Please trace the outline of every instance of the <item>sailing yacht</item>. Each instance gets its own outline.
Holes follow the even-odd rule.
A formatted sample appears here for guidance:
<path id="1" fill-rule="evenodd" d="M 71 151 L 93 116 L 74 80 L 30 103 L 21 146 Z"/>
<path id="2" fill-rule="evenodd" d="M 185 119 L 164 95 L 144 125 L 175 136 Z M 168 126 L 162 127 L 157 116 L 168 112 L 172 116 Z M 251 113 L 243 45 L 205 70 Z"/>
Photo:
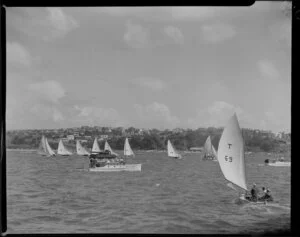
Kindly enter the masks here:
<path id="1" fill-rule="evenodd" d="M 73 155 L 72 154 L 72 152 L 68 151 L 65 147 L 61 139 L 60 139 L 57 152 L 58 155 L 67 156 Z"/>
<path id="2" fill-rule="evenodd" d="M 47 140 L 47 138 L 43 135 L 40 143 L 39 146 L 37 153 L 40 155 L 47 156 L 47 157 L 51 156 L 55 156 L 55 153 L 51 148 Z"/>
<path id="3" fill-rule="evenodd" d="M 125 139 L 124 148 L 124 156 L 127 157 L 131 156 L 135 156 L 135 155 L 132 150 L 129 143 L 128 138 Z"/>
<path id="4" fill-rule="evenodd" d="M 89 155 L 89 151 L 88 153 L 84 147 L 83 148 L 79 140 L 77 140 L 76 143 L 76 147 L 77 155 L 87 156 Z"/>
<path id="5" fill-rule="evenodd" d="M 218 161 L 222 172 L 226 180 L 230 182 L 228 186 L 236 190 L 234 187 L 234 185 L 243 190 L 248 191 L 247 186 L 247 182 L 245 170 L 244 142 L 241 131 L 236 114 L 234 114 L 229 120 L 226 126 L 223 131 L 222 135 L 219 142 L 218 153 Z M 251 202 L 245 195 L 241 195 L 239 198 L 240 201 L 245 202 Z M 258 203 L 265 203 L 263 202 L 255 202 Z"/>
<path id="6" fill-rule="evenodd" d="M 210 136 L 208 136 L 208 138 L 206 140 L 204 147 L 204 155 L 203 160 L 212 160 L 217 161 L 217 153 L 213 145 L 212 145 Z"/>
<path id="7" fill-rule="evenodd" d="M 171 142 L 169 141 L 171 140 L 168 140 L 167 147 L 168 156 L 171 157 L 179 159 L 183 158 L 182 157 L 174 148 Z"/>
<path id="8" fill-rule="evenodd" d="M 97 140 L 97 138 L 95 137 L 92 149 L 92 155 L 93 153 L 97 153 L 101 152 L 101 148 L 100 150 Z"/>
<path id="9" fill-rule="evenodd" d="M 119 154 L 115 153 L 112 149 L 107 141 L 105 141 L 104 150 L 106 150 L 110 151 L 110 153 L 114 155 L 119 156 Z"/>

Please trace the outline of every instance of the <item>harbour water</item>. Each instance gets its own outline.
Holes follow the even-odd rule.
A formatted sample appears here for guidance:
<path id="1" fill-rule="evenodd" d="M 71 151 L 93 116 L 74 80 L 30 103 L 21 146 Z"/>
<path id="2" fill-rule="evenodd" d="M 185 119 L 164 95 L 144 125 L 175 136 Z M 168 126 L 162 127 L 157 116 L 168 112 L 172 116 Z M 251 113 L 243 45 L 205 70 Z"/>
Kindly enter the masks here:
<path id="1" fill-rule="evenodd" d="M 167 157 L 166 153 L 156 152 L 135 152 L 136 156 L 129 162 L 142 164 L 142 172 L 89 172 L 83 169 L 89 159 L 74 155 L 67 157 L 58 156 L 50 158 L 39 156 L 33 152 L 7 151 L 7 201 L 8 233 L 168 233 L 172 234 L 179 233 L 213 234 L 258 233 L 266 231 L 275 231 L 290 228 L 290 167 L 277 167 L 261 166 L 265 158 L 270 158 L 264 153 L 259 153 L 251 157 L 246 157 L 246 167 L 248 187 L 254 182 L 260 187 L 265 186 L 271 189 L 275 202 L 267 205 L 243 204 L 236 204 L 238 193 L 227 186 L 217 162 L 209 161 L 203 161 L 199 153 L 191 154 L 185 154 L 182 161 Z"/>

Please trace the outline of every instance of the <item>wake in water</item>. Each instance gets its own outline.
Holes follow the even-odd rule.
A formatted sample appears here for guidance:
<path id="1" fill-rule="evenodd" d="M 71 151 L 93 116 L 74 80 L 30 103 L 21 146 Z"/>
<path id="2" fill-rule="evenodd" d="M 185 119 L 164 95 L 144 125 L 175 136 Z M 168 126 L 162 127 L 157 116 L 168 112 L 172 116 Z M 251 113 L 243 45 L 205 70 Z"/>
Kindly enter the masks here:
<path id="1" fill-rule="evenodd" d="M 240 208 L 248 212 L 255 212 L 258 214 L 271 214 L 278 215 L 286 213 L 290 213 L 290 206 L 286 205 L 282 205 L 278 203 L 274 202 L 268 202 L 265 204 L 259 204 L 251 202 L 247 203 Z"/>

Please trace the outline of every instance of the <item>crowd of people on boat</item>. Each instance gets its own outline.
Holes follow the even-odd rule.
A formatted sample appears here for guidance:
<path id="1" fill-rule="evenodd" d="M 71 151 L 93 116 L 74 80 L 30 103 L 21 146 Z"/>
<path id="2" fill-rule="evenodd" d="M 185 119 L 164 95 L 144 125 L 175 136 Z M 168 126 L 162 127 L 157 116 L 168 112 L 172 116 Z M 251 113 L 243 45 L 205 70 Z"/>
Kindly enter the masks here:
<path id="1" fill-rule="evenodd" d="M 106 165 L 125 165 L 125 160 L 122 158 L 117 157 L 112 159 L 103 158 L 105 159 L 90 158 L 90 167 L 93 168 L 98 167 L 102 167 Z"/>
<path id="2" fill-rule="evenodd" d="M 271 192 L 269 188 L 262 187 L 262 195 L 259 195 L 259 190 L 256 185 L 255 183 L 254 183 L 251 190 L 250 189 L 250 194 L 248 193 L 246 193 L 246 199 L 250 201 L 255 202 L 260 201 L 269 202 L 273 201 L 273 196 L 272 198 Z"/>

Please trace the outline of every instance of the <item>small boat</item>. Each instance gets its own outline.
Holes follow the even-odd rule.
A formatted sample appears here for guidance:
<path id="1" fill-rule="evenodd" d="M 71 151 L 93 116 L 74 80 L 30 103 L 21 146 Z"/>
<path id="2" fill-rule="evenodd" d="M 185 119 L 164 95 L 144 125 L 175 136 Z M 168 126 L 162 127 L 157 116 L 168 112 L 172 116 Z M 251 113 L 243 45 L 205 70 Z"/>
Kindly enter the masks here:
<path id="1" fill-rule="evenodd" d="M 120 158 L 115 155 L 111 154 L 109 150 L 104 150 L 106 151 L 100 152 L 97 154 L 91 154 L 90 157 L 90 166 L 89 171 L 97 171 L 101 172 L 112 171 L 141 171 L 141 164 L 126 164 L 125 160 L 122 158 Z"/>
<path id="2" fill-rule="evenodd" d="M 90 168 L 89 167 L 89 171 L 104 172 L 122 171 L 141 171 L 141 164 L 121 164 L 115 163 L 117 164 L 111 163 L 113 164 L 106 164 L 103 166 L 101 166 Z"/>
<path id="3" fill-rule="evenodd" d="M 92 154 L 96 154 L 100 152 L 101 152 L 101 150 L 98 144 L 97 139 L 96 137 L 95 137 L 92 149 Z"/>
<path id="4" fill-rule="evenodd" d="M 72 152 L 68 151 L 65 147 L 61 139 L 60 139 L 58 147 L 57 152 L 58 155 L 67 156 L 73 155 L 72 154 Z"/>
<path id="5" fill-rule="evenodd" d="M 167 147 L 168 156 L 171 157 L 179 159 L 182 159 L 182 157 L 174 148 L 170 140 L 168 140 Z"/>
<path id="6" fill-rule="evenodd" d="M 104 151 L 105 150 L 111 151 L 109 152 L 114 155 L 119 156 L 119 154 L 115 153 L 112 149 L 107 141 L 105 141 Z"/>
<path id="7" fill-rule="evenodd" d="M 243 190 L 248 191 L 247 186 L 245 168 L 244 142 L 243 138 L 236 114 L 234 114 L 229 120 L 227 125 L 224 129 L 221 137 L 219 142 L 218 153 L 218 161 L 222 172 L 226 180 L 231 182 L 227 185 L 235 190 L 234 185 Z M 244 194 L 239 196 L 239 201 L 243 203 L 250 202 L 254 203 L 249 197 Z M 265 203 L 264 201 L 260 202 L 254 202 L 258 204 Z"/>
<path id="8" fill-rule="evenodd" d="M 289 167 L 291 166 L 291 162 L 289 161 L 284 161 L 284 159 L 280 159 L 272 162 L 268 161 L 270 160 L 268 159 L 265 160 L 265 165 L 271 166 L 282 167 Z"/>
<path id="9" fill-rule="evenodd" d="M 76 143 L 76 147 L 77 155 L 86 156 L 90 155 L 89 154 L 89 152 L 83 147 L 82 146 L 79 140 L 77 140 Z"/>
<path id="10" fill-rule="evenodd" d="M 210 136 L 208 136 L 208 138 L 206 140 L 204 147 L 204 153 L 203 160 L 210 160 L 217 161 L 217 153 L 213 145 L 212 145 Z"/>
<path id="11" fill-rule="evenodd" d="M 43 135 L 37 151 L 38 154 L 44 156 L 50 157 L 51 156 L 55 156 L 55 152 L 53 151 L 48 142 L 46 137 Z"/>
<path id="12" fill-rule="evenodd" d="M 135 155 L 132 150 L 129 143 L 128 138 L 125 139 L 124 148 L 124 156 L 127 157 L 133 156 L 134 157 Z"/>

